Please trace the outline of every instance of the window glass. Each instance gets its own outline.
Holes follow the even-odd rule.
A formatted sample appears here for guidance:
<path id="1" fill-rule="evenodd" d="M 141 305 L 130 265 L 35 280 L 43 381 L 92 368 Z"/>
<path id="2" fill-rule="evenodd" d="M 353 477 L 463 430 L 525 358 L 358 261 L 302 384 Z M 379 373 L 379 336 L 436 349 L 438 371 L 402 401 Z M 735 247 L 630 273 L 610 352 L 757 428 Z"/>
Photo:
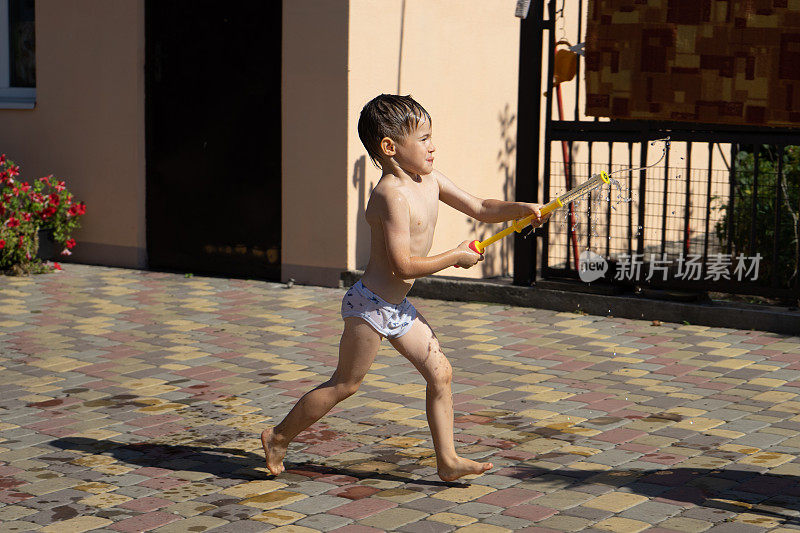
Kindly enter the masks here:
<path id="1" fill-rule="evenodd" d="M 36 87 L 35 57 L 35 43 L 34 10 L 35 0 L 9 0 L 9 23 L 10 87 Z"/>

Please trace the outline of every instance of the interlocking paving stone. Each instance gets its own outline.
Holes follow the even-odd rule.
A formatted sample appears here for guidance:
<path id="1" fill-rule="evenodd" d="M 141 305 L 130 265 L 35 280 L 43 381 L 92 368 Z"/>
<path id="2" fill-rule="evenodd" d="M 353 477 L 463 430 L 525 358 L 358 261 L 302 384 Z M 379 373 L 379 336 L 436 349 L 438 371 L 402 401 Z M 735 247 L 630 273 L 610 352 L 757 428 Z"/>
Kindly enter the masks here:
<path id="1" fill-rule="evenodd" d="M 425 415 L 425 382 L 413 368 L 384 342 L 359 392 L 298 437 L 287 454 L 287 472 L 275 478 L 266 474 L 258 434 L 268 425 L 277 423 L 303 393 L 327 379 L 336 366 L 342 290 L 281 284 L 69 264 L 58 274 L 0 280 L 0 531 L 296 531 L 374 532 L 523 531 L 781 531 L 800 530 L 800 340 L 797 336 L 600 317 L 491 304 L 411 299 L 432 325 L 452 365 L 456 446 L 465 457 L 495 462 L 495 469 L 483 476 L 450 485 L 438 479 Z"/>

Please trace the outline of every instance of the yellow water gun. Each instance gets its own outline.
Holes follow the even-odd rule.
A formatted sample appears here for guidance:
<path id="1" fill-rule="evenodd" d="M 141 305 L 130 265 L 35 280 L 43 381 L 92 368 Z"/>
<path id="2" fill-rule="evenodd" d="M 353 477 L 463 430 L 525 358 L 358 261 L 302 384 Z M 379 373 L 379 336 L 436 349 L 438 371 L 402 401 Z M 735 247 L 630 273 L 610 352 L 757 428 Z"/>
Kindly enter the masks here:
<path id="1" fill-rule="evenodd" d="M 610 183 L 610 177 L 604 170 L 585 182 L 553 200 L 540 209 L 540 214 L 543 216 L 549 213 L 567 205 L 601 185 Z M 519 219 L 513 221 L 512 225 L 498 233 L 482 241 L 475 240 L 468 246 L 476 253 L 483 254 L 486 247 L 516 231 L 520 232 L 536 218 L 533 214 L 526 217 Z"/>

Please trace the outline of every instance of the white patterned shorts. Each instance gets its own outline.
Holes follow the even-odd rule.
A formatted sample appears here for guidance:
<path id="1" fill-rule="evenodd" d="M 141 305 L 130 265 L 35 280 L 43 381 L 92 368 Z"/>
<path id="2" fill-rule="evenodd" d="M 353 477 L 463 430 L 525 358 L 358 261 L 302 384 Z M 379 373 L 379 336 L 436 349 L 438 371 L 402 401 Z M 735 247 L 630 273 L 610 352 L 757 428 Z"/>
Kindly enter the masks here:
<path id="1" fill-rule="evenodd" d="M 369 324 L 381 335 L 389 339 L 400 337 L 409 331 L 417 314 L 415 307 L 405 298 L 400 304 L 393 304 L 384 300 L 364 286 L 360 280 L 350 288 L 345 295 L 342 302 L 341 312 L 342 318 L 355 317 L 361 318 Z"/>

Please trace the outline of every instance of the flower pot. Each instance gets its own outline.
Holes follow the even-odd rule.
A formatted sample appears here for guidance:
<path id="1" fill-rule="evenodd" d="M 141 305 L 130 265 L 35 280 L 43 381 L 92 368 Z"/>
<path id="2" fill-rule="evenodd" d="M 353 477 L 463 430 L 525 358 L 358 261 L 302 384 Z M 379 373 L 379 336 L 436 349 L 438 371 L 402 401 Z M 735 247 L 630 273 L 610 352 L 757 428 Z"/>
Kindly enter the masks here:
<path id="1" fill-rule="evenodd" d="M 53 238 L 53 233 L 50 228 L 38 229 L 38 246 L 37 257 L 42 260 L 49 261 L 56 259 L 58 252 L 56 243 Z"/>

